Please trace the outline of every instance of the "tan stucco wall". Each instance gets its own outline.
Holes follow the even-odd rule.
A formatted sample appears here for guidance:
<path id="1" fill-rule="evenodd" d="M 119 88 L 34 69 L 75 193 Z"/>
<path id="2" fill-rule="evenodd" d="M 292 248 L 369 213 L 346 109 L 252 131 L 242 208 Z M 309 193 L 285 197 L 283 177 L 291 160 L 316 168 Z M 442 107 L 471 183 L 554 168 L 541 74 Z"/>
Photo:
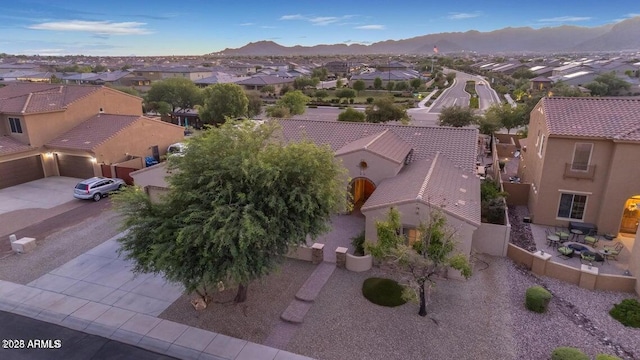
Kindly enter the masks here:
<path id="1" fill-rule="evenodd" d="M 474 251 L 495 256 L 506 256 L 507 246 L 510 234 L 510 226 L 486 223 L 482 223 L 480 227 L 473 233 L 472 240 L 472 246 Z"/>
<path id="2" fill-rule="evenodd" d="M 142 115 L 142 99 L 137 97 L 108 88 L 104 87 L 84 98 L 79 99 L 75 102 L 69 105 L 65 111 L 24 115 L 26 128 L 31 146 L 39 147 L 51 140 L 64 133 L 86 120 L 99 113 L 101 107 L 105 113 L 113 114 L 136 115 Z M 26 139 L 21 139 L 22 142 L 28 143 Z"/>
<path id="3" fill-rule="evenodd" d="M 153 120 L 146 118 L 141 118 L 104 143 L 95 148 L 97 162 L 108 164 L 120 162 L 124 160 L 130 155 L 144 158 L 152 155 L 151 147 L 157 144 L 161 155 L 165 154 L 169 145 L 184 140 L 184 130 L 182 127 L 157 120 Z"/>
<path id="4" fill-rule="evenodd" d="M 168 174 L 165 162 L 159 164 L 146 168 L 130 173 L 130 175 L 134 180 L 135 185 L 139 186 L 143 188 L 150 186 L 158 187 L 163 188 L 167 188 L 168 184 L 165 179 Z"/>
<path id="5" fill-rule="evenodd" d="M 638 166 L 638 159 L 640 159 L 640 143 L 614 143 L 614 149 L 611 157 L 605 160 L 610 163 L 610 170 L 608 174 L 608 180 L 603 190 L 602 202 L 599 204 L 600 208 L 599 216 L 596 220 L 601 233 L 617 233 L 621 223 L 625 203 L 628 198 L 635 195 L 640 195 L 640 166 Z"/>
<path id="6" fill-rule="evenodd" d="M 456 233 L 457 246 L 456 251 L 468 256 L 471 251 L 473 235 L 476 227 L 466 222 L 445 213 L 447 220 L 447 225 L 451 227 Z M 417 227 L 421 221 L 427 221 L 430 213 L 430 207 L 421 203 L 411 202 L 409 203 L 394 206 L 399 212 L 403 226 L 412 227 Z M 367 241 L 377 242 L 377 234 L 375 224 L 376 220 L 386 220 L 389 208 L 380 208 L 362 212 L 366 216 L 365 227 L 365 237 Z"/>
<path id="7" fill-rule="evenodd" d="M 343 165 L 349 172 L 349 177 L 353 179 L 360 177 L 364 177 L 372 181 L 377 187 L 383 179 L 394 177 L 401 170 L 403 163 L 398 164 L 392 161 L 367 151 L 364 150 L 337 156 L 335 157 L 341 160 Z M 367 168 L 363 170 L 359 167 L 361 161 L 365 161 L 367 164 Z"/>

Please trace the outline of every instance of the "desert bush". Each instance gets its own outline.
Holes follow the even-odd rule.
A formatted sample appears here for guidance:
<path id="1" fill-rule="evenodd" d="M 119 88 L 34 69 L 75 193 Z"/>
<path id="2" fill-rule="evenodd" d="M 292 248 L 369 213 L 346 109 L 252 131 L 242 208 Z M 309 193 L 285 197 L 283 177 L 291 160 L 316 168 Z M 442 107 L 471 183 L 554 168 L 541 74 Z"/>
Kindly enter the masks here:
<path id="1" fill-rule="evenodd" d="M 362 256 L 364 255 L 364 251 L 365 233 L 363 230 L 360 234 L 352 238 L 351 239 L 351 244 L 354 248 L 354 255 L 358 256 Z"/>
<path id="2" fill-rule="evenodd" d="M 590 360 L 588 356 L 580 350 L 576 348 L 568 347 L 558 347 L 553 351 L 551 356 L 551 360 Z"/>
<path id="3" fill-rule="evenodd" d="M 526 293 L 526 297 L 525 301 L 527 309 L 535 312 L 542 313 L 546 312 L 547 308 L 552 296 L 547 290 L 540 286 L 532 286 L 527 289 Z"/>
<path id="4" fill-rule="evenodd" d="M 608 312 L 612 317 L 617 320 L 625 326 L 640 328 L 640 302 L 635 299 L 625 299 L 619 304 L 615 304 L 613 308 Z"/>
<path id="5" fill-rule="evenodd" d="M 622 360 L 622 359 L 616 356 L 607 354 L 598 354 L 595 359 L 596 360 Z"/>

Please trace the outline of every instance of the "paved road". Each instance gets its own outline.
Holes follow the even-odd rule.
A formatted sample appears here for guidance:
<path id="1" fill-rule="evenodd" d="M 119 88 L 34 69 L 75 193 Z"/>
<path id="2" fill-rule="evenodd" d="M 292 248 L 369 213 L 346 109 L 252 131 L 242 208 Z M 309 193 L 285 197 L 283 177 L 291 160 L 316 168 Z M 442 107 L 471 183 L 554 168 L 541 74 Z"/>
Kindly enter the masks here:
<path id="1" fill-rule="evenodd" d="M 33 360 L 78 359 L 89 360 L 108 359 L 164 359 L 169 360 L 174 358 L 94 335 L 88 334 L 53 324 L 6 312 L 0 310 L 0 335 L 2 342 L 0 349 L 0 359 L 7 360 L 15 360 L 26 359 Z M 15 344 L 15 340 L 24 341 L 25 347 L 29 344 L 29 340 L 60 340 L 58 349 L 7 349 L 7 346 Z M 11 343 L 5 340 L 13 340 Z"/>
<path id="2" fill-rule="evenodd" d="M 469 105 L 470 94 L 465 91 L 466 80 L 475 80 L 474 76 L 464 73 L 456 71 L 451 71 L 457 74 L 453 85 L 443 92 L 443 93 L 434 103 L 429 112 L 432 113 L 441 113 L 442 108 L 456 105 L 465 107 Z"/>
<path id="3" fill-rule="evenodd" d="M 499 103 L 500 101 L 498 96 L 496 92 L 492 89 L 487 81 L 483 80 L 479 81 L 479 78 L 476 83 L 476 91 L 478 94 L 480 103 L 479 104 L 481 110 L 485 110 L 489 107 L 494 103 Z"/>

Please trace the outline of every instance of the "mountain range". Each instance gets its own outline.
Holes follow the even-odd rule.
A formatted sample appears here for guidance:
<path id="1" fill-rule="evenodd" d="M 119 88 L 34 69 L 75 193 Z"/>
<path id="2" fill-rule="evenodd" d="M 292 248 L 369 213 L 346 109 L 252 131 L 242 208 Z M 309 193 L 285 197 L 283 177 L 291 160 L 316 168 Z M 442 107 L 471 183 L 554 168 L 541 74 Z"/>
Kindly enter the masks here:
<path id="1" fill-rule="evenodd" d="M 382 54 L 409 54 L 424 55 L 433 54 L 434 47 L 438 47 L 439 53 L 475 52 L 488 54 L 493 53 L 519 53 L 526 52 L 543 53 L 566 52 L 584 52 L 640 50 L 640 16 L 597 27 L 561 26 L 536 29 L 529 27 L 511 27 L 488 32 L 471 31 L 430 34 L 401 40 L 387 40 L 366 45 L 358 44 L 340 44 L 286 47 L 271 41 L 252 42 L 238 49 L 226 49 L 213 55 L 244 56 L 344 55 Z"/>

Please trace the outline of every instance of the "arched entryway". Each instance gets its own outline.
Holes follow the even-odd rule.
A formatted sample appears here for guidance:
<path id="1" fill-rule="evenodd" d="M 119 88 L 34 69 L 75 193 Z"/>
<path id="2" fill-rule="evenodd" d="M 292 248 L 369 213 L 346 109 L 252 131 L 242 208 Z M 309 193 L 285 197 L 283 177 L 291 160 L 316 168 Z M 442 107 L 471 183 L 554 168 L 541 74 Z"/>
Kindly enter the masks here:
<path id="1" fill-rule="evenodd" d="M 640 219 L 640 195 L 635 195 L 628 199 L 625 203 L 619 232 L 624 233 L 635 234 L 637 230 Z"/>
<path id="2" fill-rule="evenodd" d="M 375 190 L 375 185 L 372 181 L 368 179 L 363 177 L 359 177 L 352 180 L 350 189 L 353 201 L 354 206 L 354 210 L 359 210 L 362 206 Z"/>

